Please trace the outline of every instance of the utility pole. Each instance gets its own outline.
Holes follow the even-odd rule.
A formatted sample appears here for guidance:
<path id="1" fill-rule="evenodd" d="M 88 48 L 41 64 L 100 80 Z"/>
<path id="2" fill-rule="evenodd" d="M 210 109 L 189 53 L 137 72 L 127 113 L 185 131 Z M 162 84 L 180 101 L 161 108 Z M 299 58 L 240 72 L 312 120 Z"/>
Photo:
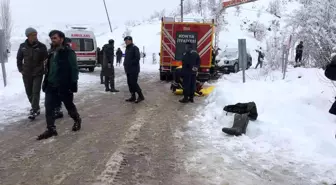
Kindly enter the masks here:
<path id="1" fill-rule="evenodd" d="M 111 34 L 112 32 L 112 28 L 109 16 L 106 4 L 105 0 L 103 0 L 104 4 L 104 5 L 106 12 L 107 17 L 110 28 Z"/>
<path id="2" fill-rule="evenodd" d="M 241 65 L 243 72 L 243 83 L 245 83 L 245 71 L 247 62 L 247 58 L 246 43 L 246 39 L 239 39 L 238 41 L 239 57 L 239 65 L 238 69 L 239 69 Z"/>
<path id="3" fill-rule="evenodd" d="M 183 1 L 185 0 L 181 0 L 181 5 L 180 3 L 181 7 L 181 22 L 183 22 Z"/>

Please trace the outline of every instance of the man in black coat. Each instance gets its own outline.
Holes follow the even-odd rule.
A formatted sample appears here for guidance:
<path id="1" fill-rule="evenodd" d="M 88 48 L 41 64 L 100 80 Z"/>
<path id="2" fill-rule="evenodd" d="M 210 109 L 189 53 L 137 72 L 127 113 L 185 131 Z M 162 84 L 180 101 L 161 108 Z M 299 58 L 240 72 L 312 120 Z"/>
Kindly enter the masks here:
<path id="1" fill-rule="evenodd" d="M 52 54 L 48 56 L 46 67 L 47 72 L 43 82 L 42 89 L 45 93 L 45 108 L 46 114 L 47 130 L 38 136 L 37 140 L 46 139 L 58 135 L 56 130 L 54 112 L 55 108 L 59 105 L 59 100 L 63 102 L 70 116 L 74 121 L 72 131 L 79 131 L 81 128 L 81 123 L 82 121 L 75 105 L 73 102 L 74 97 L 73 93 L 77 92 L 78 85 L 78 73 L 79 73 L 77 64 L 76 55 L 74 51 L 64 43 L 65 37 L 63 32 L 56 30 L 54 30 L 49 33 L 52 43 Z"/>
<path id="2" fill-rule="evenodd" d="M 118 48 L 116 53 L 117 63 L 117 67 L 119 63 L 120 66 L 121 65 L 121 61 L 123 53 L 122 52 L 120 48 Z"/>
<path id="3" fill-rule="evenodd" d="M 182 61 L 182 72 L 181 72 L 183 76 L 183 90 L 184 98 L 180 100 L 178 101 L 182 103 L 194 102 L 194 95 L 196 88 L 196 78 L 198 70 L 200 66 L 200 57 L 197 51 L 193 50 L 191 42 L 187 42 L 186 45 L 186 51 L 183 56 Z"/>
<path id="4" fill-rule="evenodd" d="M 105 78 L 104 80 L 105 82 L 105 91 L 115 92 L 119 92 L 119 90 L 116 90 L 115 87 L 115 80 L 114 61 L 114 40 L 112 39 L 110 39 L 108 43 L 103 46 L 103 63 L 102 68 L 103 74 Z"/>
<path id="5" fill-rule="evenodd" d="M 127 76 L 127 81 L 131 95 L 130 99 L 126 99 L 127 102 L 133 102 L 138 103 L 144 100 L 145 99 L 142 93 L 142 91 L 139 85 L 138 84 L 138 78 L 140 71 L 140 52 L 138 47 L 133 44 L 133 42 L 132 37 L 128 36 L 124 38 L 124 39 L 126 46 L 124 65 L 125 72 Z M 136 93 L 138 94 L 138 98 L 136 98 Z"/>
<path id="6" fill-rule="evenodd" d="M 299 61 L 300 63 L 302 59 L 303 49 L 303 41 L 300 41 L 300 45 L 299 43 L 296 48 L 296 52 L 295 61 L 297 65 Z"/>

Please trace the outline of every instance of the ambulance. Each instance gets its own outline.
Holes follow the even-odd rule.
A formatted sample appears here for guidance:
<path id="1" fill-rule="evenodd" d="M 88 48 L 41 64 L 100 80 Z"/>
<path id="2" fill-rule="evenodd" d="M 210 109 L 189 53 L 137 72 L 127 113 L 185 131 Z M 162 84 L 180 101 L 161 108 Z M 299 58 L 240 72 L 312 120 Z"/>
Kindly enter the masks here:
<path id="1" fill-rule="evenodd" d="M 88 30 L 84 27 L 71 27 L 71 29 L 66 31 L 65 33 L 66 37 L 70 38 L 71 40 L 71 46 L 74 51 L 75 51 L 77 58 L 78 68 L 83 68 L 87 69 L 91 72 L 93 72 L 97 64 L 98 59 L 97 46 L 96 40 L 95 36 L 93 32 Z"/>
<path id="2" fill-rule="evenodd" d="M 191 20 L 184 19 L 182 23 L 178 18 L 170 17 L 163 17 L 161 23 L 161 46 L 160 51 L 160 80 L 172 80 L 172 75 L 177 67 L 182 65 L 181 61 L 185 50 L 185 44 L 189 41 L 192 45 L 194 50 L 196 50 L 200 56 L 201 60 L 200 62 L 200 66 L 197 77 L 199 81 L 209 81 L 211 76 L 210 71 L 212 67 L 212 51 L 215 37 L 215 23 L 213 19 L 209 20 L 203 20 L 189 19 Z"/>

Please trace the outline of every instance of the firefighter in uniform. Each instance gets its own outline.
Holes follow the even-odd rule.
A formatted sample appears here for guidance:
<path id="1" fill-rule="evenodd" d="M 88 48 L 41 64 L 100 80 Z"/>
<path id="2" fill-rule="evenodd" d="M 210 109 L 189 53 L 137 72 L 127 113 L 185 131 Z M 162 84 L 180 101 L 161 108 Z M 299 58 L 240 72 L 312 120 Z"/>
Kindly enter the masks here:
<path id="1" fill-rule="evenodd" d="M 183 56 L 182 61 L 182 65 L 183 85 L 183 92 L 184 98 L 178 101 L 182 103 L 194 102 L 194 95 L 196 88 L 196 78 L 198 70 L 200 66 L 200 57 L 197 51 L 193 50 L 192 45 L 189 41 L 186 44 L 186 51 Z"/>
<path id="2" fill-rule="evenodd" d="M 102 73 L 105 78 L 104 80 L 105 86 L 105 91 L 115 92 L 119 92 L 119 91 L 115 89 L 115 78 L 114 80 L 115 75 L 114 66 L 113 67 L 114 59 L 114 40 L 112 39 L 110 39 L 107 45 L 106 43 L 103 48 L 103 56 Z"/>

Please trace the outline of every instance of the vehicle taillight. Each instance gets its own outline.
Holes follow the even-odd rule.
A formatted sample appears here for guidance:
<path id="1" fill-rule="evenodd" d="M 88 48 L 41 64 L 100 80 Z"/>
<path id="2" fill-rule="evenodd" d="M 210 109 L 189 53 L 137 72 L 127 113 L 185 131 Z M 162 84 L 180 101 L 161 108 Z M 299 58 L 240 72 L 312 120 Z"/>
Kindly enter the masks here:
<path id="1" fill-rule="evenodd" d="M 201 68 L 201 72 L 209 72 L 211 70 L 208 68 Z"/>

